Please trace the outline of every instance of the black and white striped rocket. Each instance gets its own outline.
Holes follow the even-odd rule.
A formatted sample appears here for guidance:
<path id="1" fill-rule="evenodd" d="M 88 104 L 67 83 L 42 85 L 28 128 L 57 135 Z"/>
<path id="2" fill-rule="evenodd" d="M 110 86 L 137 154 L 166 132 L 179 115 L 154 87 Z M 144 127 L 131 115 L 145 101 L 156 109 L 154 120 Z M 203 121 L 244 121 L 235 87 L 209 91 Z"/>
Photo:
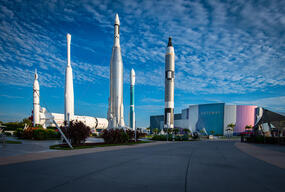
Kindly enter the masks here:
<path id="1" fill-rule="evenodd" d="M 174 81 L 175 61 L 175 56 L 174 49 L 172 45 L 172 39 L 173 38 L 169 37 L 168 45 L 166 49 L 165 62 L 165 104 L 164 123 L 164 127 L 167 128 L 174 128 Z"/>

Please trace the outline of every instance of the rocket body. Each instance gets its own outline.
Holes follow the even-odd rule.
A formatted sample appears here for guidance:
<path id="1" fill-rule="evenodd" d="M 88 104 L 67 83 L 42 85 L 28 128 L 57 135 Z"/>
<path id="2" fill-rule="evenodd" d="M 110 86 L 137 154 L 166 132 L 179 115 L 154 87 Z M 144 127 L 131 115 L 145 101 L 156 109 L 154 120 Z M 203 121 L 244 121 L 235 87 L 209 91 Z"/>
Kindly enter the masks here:
<path id="1" fill-rule="evenodd" d="M 167 128 L 174 128 L 174 82 L 175 62 L 175 56 L 174 49 L 172 45 L 171 37 L 170 36 L 168 43 L 168 45 L 166 49 L 165 62 L 165 104 L 164 123 L 164 127 Z"/>
<path id="2" fill-rule="evenodd" d="M 114 27 L 114 44 L 112 50 L 112 54 L 110 64 L 110 93 L 108 111 L 108 115 L 107 113 L 109 125 L 108 126 L 109 129 L 123 128 L 125 126 L 123 110 L 124 110 L 123 103 L 123 65 L 121 53 L 120 42 L 120 38 L 119 31 L 120 23 L 119 18 L 117 13 L 116 15 Z"/>
<path id="3" fill-rule="evenodd" d="M 130 123 L 129 125 L 131 129 L 135 130 L 135 117 L 134 102 L 134 95 L 135 79 L 135 73 L 134 69 L 132 69 L 130 75 Z"/>
<path id="4" fill-rule="evenodd" d="M 69 34 L 67 34 L 67 65 L 65 73 L 65 97 L 64 116 L 64 120 L 68 122 L 74 119 L 74 99 L 73 82 L 73 78 L 71 65 L 70 60 L 70 51 L 71 35 Z"/>
<path id="5" fill-rule="evenodd" d="M 40 124 L 40 101 L 39 88 L 38 75 L 36 70 L 35 72 L 35 76 L 33 88 L 33 124 L 34 128 L 37 124 Z"/>

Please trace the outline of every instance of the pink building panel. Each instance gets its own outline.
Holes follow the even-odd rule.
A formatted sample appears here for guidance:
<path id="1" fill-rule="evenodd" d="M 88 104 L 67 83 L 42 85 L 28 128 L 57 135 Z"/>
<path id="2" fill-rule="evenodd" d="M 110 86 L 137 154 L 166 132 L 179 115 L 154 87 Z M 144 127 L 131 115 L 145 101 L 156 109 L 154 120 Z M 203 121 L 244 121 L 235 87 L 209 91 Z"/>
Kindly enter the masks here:
<path id="1" fill-rule="evenodd" d="M 236 133 L 240 133 L 245 131 L 245 127 L 246 125 L 250 125 L 253 126 L 255 122 L 255 109 L 257 106 L 239 105 L 237 105 L 236 118 L 236 125 L 234 131 Z"/>

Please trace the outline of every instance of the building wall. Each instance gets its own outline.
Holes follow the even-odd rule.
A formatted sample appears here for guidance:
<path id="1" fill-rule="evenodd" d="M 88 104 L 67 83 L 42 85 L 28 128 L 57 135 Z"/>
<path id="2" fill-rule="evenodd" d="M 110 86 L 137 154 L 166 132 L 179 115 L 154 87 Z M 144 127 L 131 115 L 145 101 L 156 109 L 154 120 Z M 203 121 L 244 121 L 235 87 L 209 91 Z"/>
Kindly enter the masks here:
<path id="1" fill-rule="evenodd" d="M 184 119 L 189 119 L 189 108 L 184 109 L 182 111 L 181 118 Z"/>
<path id="2" fill-rule="evenodd" d="M 217 103 L 213 104 L 190 105 L 188 109 L 183 109 L 181 115 L 176 113 L 175 117 L 174 126 L 177 128 L 185 128 L 189 129 L 193 132 L 196 131 L 200 131 L 204 127 L 209 135 L 212 129 L 215 135 L 226 135 L 227 124 L 233 123 L 237 125 L 234 129 L 234 133 L 238 133 L 243 132 L 246 125 L 254 125 L 256 120 L 261 117 L 256 118 L 257 110 L 255 110 L 256 106 L 240 105 L 226 105 L 223 103 Z M 151 129 L 158 128 L 163 129 L 163 114 L 158 116 L 150 116 L 150 125 Z M 264 125 L 265 130 L 267 130 L 267 125 Z"/>
<path id="3" fill-rule="evenodd" d="M 227 133 L 227 125 L 232 124 L 230 123 L 236 124 L 236 107 L 237 109 L 236 105 L 225 105 L 224 108 L 224 135 L 228 134 Z"/>
<path id="4" fill-rule="evenodd" d="M 223 132 L 224 118 L 224 103 L 218 103 L 216 104 L 205 104 L 199 105 L 198 112 L 198 121 L 196 125 L 196 130 L 201 131 L 204 127 L 209 135 L 210 133 L 211 135 L 211 131 L 214 131 L 214 135 L 223 135 L 224 131 Z"/>
<path id="5" fill-rule="evenodd" d="M 236 116 L 236 126 L 234 130 L 234 133 L 238 133 L 237 134 L 245 131 L 245 126 L 248 125 L 254 126 L 255 120 L 255 108 L 258 106 L 241 105 L 237 105 Z"/>
<path id="6" fill-rule="evenodd" d="M 160 129 L 161 125 L 161 121 L 164 121 L 164 116 L 162 115 L 159 115 L 155 116 L 150 116 L 150 132 L 153 133 L 153 129 L 158 128 Z"/>
<path id="7" fill-rule="evenodd" d="M 196 131 L 196 125 L 198 121 L 198 105 L 193 105 L 189 106 L 189 116 L 188 123 L 188 127 L 192 132 Z"/>

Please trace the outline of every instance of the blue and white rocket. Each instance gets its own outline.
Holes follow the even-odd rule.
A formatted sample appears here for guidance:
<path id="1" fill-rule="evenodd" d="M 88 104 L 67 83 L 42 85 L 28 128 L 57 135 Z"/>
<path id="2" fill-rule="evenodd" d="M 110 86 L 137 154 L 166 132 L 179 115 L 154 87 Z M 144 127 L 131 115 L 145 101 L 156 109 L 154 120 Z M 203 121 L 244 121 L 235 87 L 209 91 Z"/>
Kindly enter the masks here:
<path id="1" fill-rule="evenodd" d="M 134 94 L 135 78 L 135 72 L 133 68 L 130 73 L 130 120 L 129 127 L 134 130 L 135 130 L 135 118 L 134 101 Z"/>

